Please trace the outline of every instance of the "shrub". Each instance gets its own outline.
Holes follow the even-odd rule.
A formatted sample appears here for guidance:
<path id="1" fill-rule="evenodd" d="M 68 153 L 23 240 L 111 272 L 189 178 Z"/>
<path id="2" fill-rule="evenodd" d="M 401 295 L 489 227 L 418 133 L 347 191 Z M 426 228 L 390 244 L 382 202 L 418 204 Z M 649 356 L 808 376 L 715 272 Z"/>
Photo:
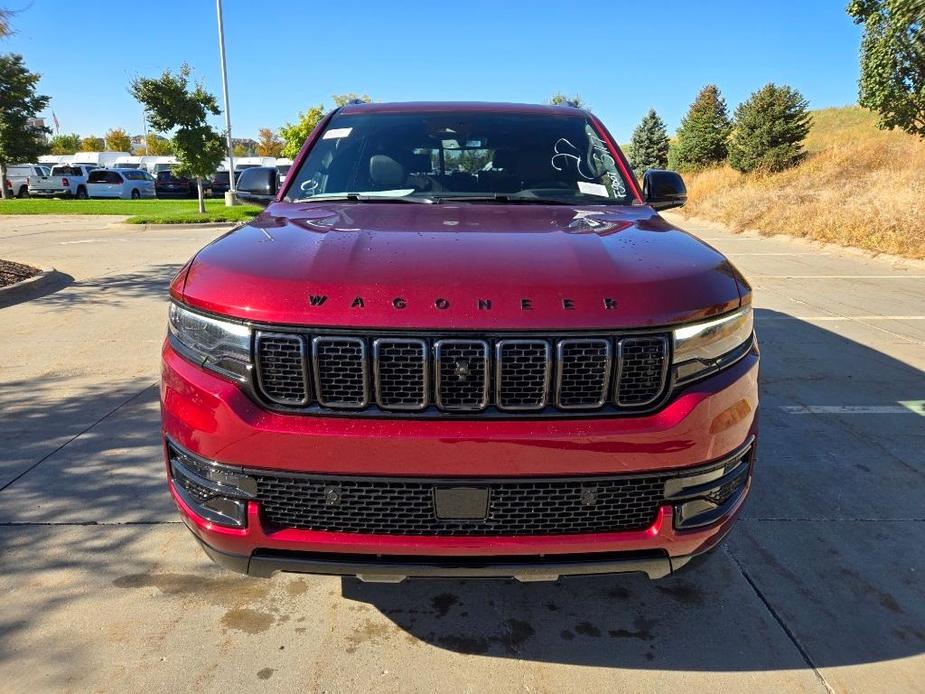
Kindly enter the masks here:
<path id="1" fill-rule="evenodd" d="M 798 91 L 788 86 L 780 86 L 770 83 L 754 93 L 736 109 L 733 130 L 729 146 L 729 164 L 739 172 L 762 171 L 773 172 L 783 170 L 799 163 L 803 157 L 803 143 L 810 128 L 811 118 L 807 109 L 808 103 Z"/>

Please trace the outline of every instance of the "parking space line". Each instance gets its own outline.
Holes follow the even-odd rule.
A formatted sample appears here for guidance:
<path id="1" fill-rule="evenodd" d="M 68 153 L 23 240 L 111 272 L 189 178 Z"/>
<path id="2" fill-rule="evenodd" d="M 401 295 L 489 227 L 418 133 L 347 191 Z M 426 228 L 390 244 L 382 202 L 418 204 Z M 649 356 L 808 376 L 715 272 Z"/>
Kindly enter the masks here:
<path id="1" fill-rule="evenodd" d="M 765 315 L 757 315 L 756 320 L 766 321 L 769 320 L 797 320 L 823 322 L 846 321 L 916 321 L 925 320 L 925 315 L 862 315 L 852 316 L 846 315 L 844 316 L 838 315 L 804 316 L 782 315 L 771 316 Z"/>
<path id="2" fill-rule="evenodd" d="M 921 408 L 925 401 L 903 401 L 896 405 L 797 405 L 779 406 L 782 411 L 789 414 L 924 414 L 917 411 L 911 403 L 918 403 Z"/>
<path id="3" fill-rule="evenodd" d="M 925 279 L 925 275 L 795 275 L 786 274 L 782 275 L 749 275 L 749 278 L 764 279 L 850 279 L 854 280 L 861 279 L 915 279 L 920 280 Z"/>

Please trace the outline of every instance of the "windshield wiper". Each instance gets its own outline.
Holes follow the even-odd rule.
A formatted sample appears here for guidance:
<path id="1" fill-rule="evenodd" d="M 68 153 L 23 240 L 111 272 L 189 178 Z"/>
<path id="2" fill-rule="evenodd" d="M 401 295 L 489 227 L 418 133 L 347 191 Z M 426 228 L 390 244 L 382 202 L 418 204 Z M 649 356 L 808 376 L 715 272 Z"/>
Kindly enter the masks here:
<path id="1" fill-rule="evenodd" d="M 497 194 L 474 194 L 470 195 L 462 194 L 434 194 L 433 198 L 435 202 L 453 201 L 451 202 L 492 202 L 524 204 L 572 205 L 576 203 L 552 198 L 530 197 L 519 197 L 515 195 L 499 193 Z"/>
<path id="2" fill-rule="evenodd" d="M 405 196 L 383 195 L 379 195 L 367 193 L 347 192 L 348 193 L 326 194 L 295 199 L 291 202 L 296 203 L 318 202 L 329 201 L 371 202 L 382 203 L 399 203 L 430 204 L 435 201 L 428 197 L 419 196 L 415 197 Z"/>

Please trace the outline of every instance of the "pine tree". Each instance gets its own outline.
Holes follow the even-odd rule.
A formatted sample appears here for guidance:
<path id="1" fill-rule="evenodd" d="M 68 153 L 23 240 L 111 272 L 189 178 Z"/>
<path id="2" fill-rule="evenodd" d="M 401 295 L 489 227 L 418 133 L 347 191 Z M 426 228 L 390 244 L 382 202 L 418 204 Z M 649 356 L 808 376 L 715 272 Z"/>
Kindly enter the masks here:
<path id="1" fill-rule="evenodd" d="M 802 144 L 809 130 L 811 118 L 807 108 L 809 104 L 798 91 L 788 86 L 780 86 L 770 83 L 753 94 L 736 108 L 733 131 L 729 145 L 729 164 L 739 172 L 762 171 L 781 171 L 798 163 L 804 156 Z"/>
<path id="2" fill-rule="evenodd" d="M 669 143 L 666 126 L 654 109 L 650 109 L 634 131 L 631 139 L 629 155 L 630 165 L 640 177 L 646 170 L 654 168 L 662 169 L 667 166 Z"/>
<path id="3" fill-rule="evenodd" d="M 725 101 L 721 96 L 718 88 L 712 84 L 704 87 L 699 93 L 682 121 L 677 133 L 677 139 L 672 154 L 672 162 L 678 169 L 690 171 L 701 169 L 723 162 L 728 154 L 727 142 L 731 129 Z"/>

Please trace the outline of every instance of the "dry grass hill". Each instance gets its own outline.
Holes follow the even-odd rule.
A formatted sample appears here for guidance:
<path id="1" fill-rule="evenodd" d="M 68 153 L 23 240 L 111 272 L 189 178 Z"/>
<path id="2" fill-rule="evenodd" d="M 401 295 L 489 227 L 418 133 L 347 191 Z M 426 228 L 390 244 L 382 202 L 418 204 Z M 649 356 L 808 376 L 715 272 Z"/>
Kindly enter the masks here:
<path id="1" fill-rule="evenodd" d="M 685 176 L 690 196 L 688 205 L 680 211 L 684 214 L 721 222 L 738 231 L 749 229 L 767 233 L 781 233 L 914 258 L 925 258 L 925 141 L 898 131 L 877 130 L 875 115 L 858 106 L 814 110 L 812 128 L 806 143 L 807 157 L 798 167 L 781 173 L 765 175 L 741 175 L 727 166 Z"/>

